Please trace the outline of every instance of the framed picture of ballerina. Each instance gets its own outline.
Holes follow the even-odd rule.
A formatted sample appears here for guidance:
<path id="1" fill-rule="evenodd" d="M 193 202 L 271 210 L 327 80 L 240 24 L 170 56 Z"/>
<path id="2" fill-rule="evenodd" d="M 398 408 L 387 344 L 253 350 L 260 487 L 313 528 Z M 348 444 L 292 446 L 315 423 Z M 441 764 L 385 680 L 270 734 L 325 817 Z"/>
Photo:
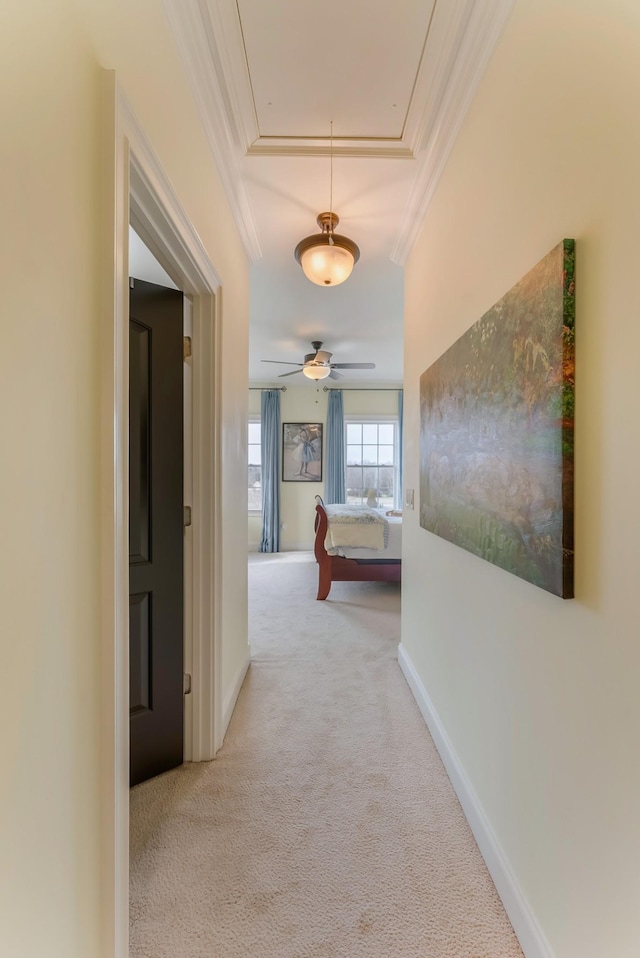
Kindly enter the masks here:
<path id="1" fill-rule="evenodd" d="M 322 441 L 323 423 L 283 423 L 282 466 L 282 480 L 300 482 L 322 482 Z"/>

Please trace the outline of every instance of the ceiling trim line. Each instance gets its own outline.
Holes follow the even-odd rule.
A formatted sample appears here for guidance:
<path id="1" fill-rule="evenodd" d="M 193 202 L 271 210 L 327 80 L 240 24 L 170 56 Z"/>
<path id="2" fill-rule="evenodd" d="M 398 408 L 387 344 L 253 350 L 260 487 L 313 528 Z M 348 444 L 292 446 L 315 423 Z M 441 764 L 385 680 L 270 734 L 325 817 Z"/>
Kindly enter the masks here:
<path id="1" fill-rule="evenodd" d="M 260 134 L 251 77 L 238 2 L 213 2 L 205 0 L 198 0 L 203 21 L 206 25 L 211 51 L 219 58 L 218 82 L 222 90 L 226 92 L 228 100 L 227 108 L 230 112 L 235 134 L 235 143 L 240 153 L 244 153 L 249 145 L 259 138 Z"/>
<path id="2" fill-rule="evenodd" d="M 438 118 L 442 103 L 457 63 L 463 38 L 476 0 L 449 0 L 446 7 L 441 4 L 436 6 L 431 20 L 429 34 L 426 40 L 422 61 L 416 79 L 404 132 L 405 139 L 416 154 L 423 147 Z"/>
<path id="3" fill-rule="evenodd" d="M 377 145 L 373 144 L 369 145 L 362 144 L 349 147 L 345 147 L 333 151 L 333 157 L 383 158 L 404 159 L 415 159 L 413 152 L 405 146 L 398 147 Z M 247 156 L 288 156 L 292 157 L 309 156 L 331 156 L 328 148 L 313 146 L 305 146 L 299 143 L 295 145 L 284 145 L 272 142 L 268 144 L 254 144 L 247 151 Z"/>
<path id="4" fill-rule="evenodd" d="M 426 123 L 423 132 L 424 142 L 416 145 L 418 171 L 401 225 L 390 256 L 391 260 L 400 266 L 404 266 L 422 227 L 429 206 L 464 119 L 513 8 L 516 0 L 470 0 L 468 17 L 464 20 L 464 30 L 456 46 L 448 80 L 441 91 L 437 108 L 427 129 Z"/>

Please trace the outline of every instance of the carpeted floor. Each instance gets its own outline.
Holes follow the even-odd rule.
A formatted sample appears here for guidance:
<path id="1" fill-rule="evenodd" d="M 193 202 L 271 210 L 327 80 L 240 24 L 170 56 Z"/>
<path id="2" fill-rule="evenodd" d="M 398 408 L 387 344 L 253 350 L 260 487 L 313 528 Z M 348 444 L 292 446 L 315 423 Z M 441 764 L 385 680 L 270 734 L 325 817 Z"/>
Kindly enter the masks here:
<path id="1" fill-rule="evenodd" d="M 222 749 L 214 763 L 183 767 L 131 790 L 131 958 L 522 958 L 522 953 L 421 716 L 395 660 L 399 633 L 400 586 L 374 583 L 335 583 L 327 602 L 316 602 L 317 569 L 310 553 L 250 557 L 250 638 L 254 658 Z"/>

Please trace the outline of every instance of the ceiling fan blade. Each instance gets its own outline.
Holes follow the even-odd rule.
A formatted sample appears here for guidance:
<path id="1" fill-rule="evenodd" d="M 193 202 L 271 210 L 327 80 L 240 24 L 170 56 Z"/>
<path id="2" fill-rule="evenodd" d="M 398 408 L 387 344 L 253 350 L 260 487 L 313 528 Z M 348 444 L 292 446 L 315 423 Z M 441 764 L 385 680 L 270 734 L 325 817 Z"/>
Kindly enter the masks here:
<path id="1" fill-rule="evenodd" d="M 279 374 L 278 378 L 289 376 L 303 372 L 302 371 L 302 369 L 297 369 L 283 374 Z"/>
<path id="2" fill-rule="evenodd" d="M 300 366 L 304 365 L 301 363 L 295 363 L 284 361 L 280 361 L 264 360 L 263 358 L 262 362 L 270 363 L 283 364 Z"/>
<path id="3" fill-rule="evenodd" d="M 332 368 L 345 369 L 371 369 L 375 368 L 375 363 L 331 363 Z"/>
<path id="4" fill-rule="evenodd" d="M 328 378 L 335 379 L 340 379 L 345 377 L 341 374 L 336 372 L 332 369 L 330 373 Z"/>

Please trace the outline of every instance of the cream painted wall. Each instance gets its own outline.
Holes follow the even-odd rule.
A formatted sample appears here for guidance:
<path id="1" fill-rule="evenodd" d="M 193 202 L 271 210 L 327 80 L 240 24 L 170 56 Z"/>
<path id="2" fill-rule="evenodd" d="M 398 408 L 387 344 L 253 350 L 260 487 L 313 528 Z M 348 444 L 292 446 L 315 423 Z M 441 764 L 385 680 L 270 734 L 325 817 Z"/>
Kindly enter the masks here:
<path id="1" fill-rule="evenodd" d="M 100 313 L 98 252 L 100 237 L 98 213 L 102 191 L 99 155 L 101 68 L 115 68 L 123 89 L 221 277 L 223 338 L 222 533 L 224 543 L 223 686 L 230 689 L 248 653 L 246 622 L 246 457 L 248 266 L 165 25 L 160 1 L 25 0 L 4 6 L 0 36 L 1 203 L 0 272 L 4 298 L 0 331 L 0 446 L 4 454 L 0 480 L 0 659 L 4 678 L 0 714 L 0 953 L 25 958 L 98 958 L 102 953 L 100 819 L 99 532 L 99 389 L 98 318 Z"/>
<path id="2" fill-rule="evenodd" d="M 404 514 L 402 640 L 555 958 L 637 958 L 640 945 L 640 838 L 638 741 L 640 737 L 640 615 L 636 596 L 640 579 L 640 508 L 636 489 L 640 463 L 638 435 L 640 331 L 637 282 L 640 128 L 637 118 L 640 83 L 640 5 L 634 0 L 518 0 L 500 45 L 485 76 L 429 210 L 406 272 L 405 381 L 405 485 L 419 488 L 419 375 L 562 237 L 576 237 L 577 252 L 576 599 L 564 602 L 420 529 L 417 512 Z"/>
<path id="3" fill-rule="evenodd" d="M 315 495 L 324 496 L 324 482 L 305 483 L 288 481 L 280 483 L 281 497 L 281 551 L 312 550 L 314 541 Z M 323 384 L 316 385 L 306 380 L 303 384 L 296 386 L 287 385 L 285 392 L 281 393 L 281 422 L 322 422 L 326 431 L 328 395 L 323 389 Z M 397 415 L 397 389 L 367 391 L 351 391 L 346 387 L 343 393 L 344 415 Z M 249 549 L 254 552 L 259 549 L 262 531 L 262 521 L 260 516 L 249 516 Z M 250 390 L 249 395 L 249 413 L 260 416 L 260 390 Z M 325 474 L 325 445 L 323 441 L 323 478 Z"/>
<path id="4" fill-rule="evenodd" d="M 4 7 L 0 35 L 0 174 L 0 278 L 4 292 L 0 324 L 0 542 L 0 661 L 3 676 L 0 721 L 0 953 L 31 958 L 92 958 L 99 955 L 100 836 L 98 661 L 99 652 L 98 449 L 97 257 L 97 119 L 99 75 L 96 63 L 65 3 L 51 4 L 45 1 Z"/>

